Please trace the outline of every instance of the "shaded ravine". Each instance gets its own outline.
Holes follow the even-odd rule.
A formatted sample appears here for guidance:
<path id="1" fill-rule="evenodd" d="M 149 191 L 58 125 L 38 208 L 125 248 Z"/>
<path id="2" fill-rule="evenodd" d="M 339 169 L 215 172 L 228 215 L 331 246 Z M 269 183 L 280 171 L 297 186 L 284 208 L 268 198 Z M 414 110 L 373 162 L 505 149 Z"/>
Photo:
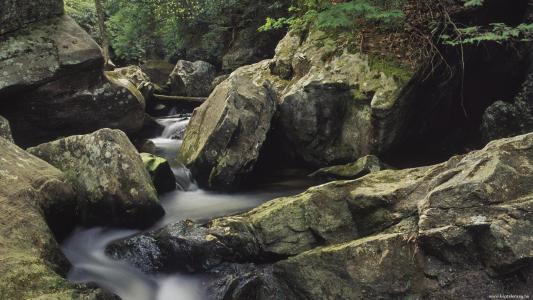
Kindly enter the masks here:
<path id="1" fill-rule="evenodd" d="M 78 228 L 62 243 L 62 249 L 72 266 L 67 278 L 74 283 L 93 283 L 117 295 L 124 300 L 169 300 L 174 299 L 189 300 L 204 299 L 208 297 L 202 289 L 202 275 L 180 274 L 148 275 L 122 261 L 115 260 L 105 254 L 106 247 L 114 241 L 138 234 L 140 231 L 115 228 Z M 198 221 L 205 221 L 213 218 L 237 213 L 249 210 L 260 205 L 266 201 L 282 196 L 296 194 L 304 190 L 312 184 L 306 180 L 279 180 L 251 190 L 232 194 L 223 194 L 206 191 L 198 188 L 189 170 L 182 165 L 177 159 L 177 153 L 182 142 L 182 137 L 189 120 L 188 116 L 173 116 L 157 120 L 165 128 L 161 136 L 152 140 L 156 146 L 156 154 L 169 160 L 177 182 L 177 187 L 175 191 L 160 196 L 161 203 L 167 214 L 148 230 L 155 230 L 171 223 L 186 219 Z"/>

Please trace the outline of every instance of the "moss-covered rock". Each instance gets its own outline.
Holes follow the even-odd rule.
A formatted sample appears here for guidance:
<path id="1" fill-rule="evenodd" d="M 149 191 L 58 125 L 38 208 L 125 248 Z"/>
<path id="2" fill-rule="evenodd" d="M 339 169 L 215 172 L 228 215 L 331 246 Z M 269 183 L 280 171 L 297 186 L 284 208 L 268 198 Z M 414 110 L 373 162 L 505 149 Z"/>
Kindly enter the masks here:
<path id="1" fill-rule="evenodd" d="M 313 29 L 305 37 L 292 31 L 277 45 L 275 58 L 252 65 L 239 68 L 232 74 L 245 77 L 260 85 L 266 82 L 270 83 L 278 101 L 278 112 L 272 126 L 275 130 L 272 135 L 278 153 L 270 155 L 282 155 L 315 167 L 330 166 L 336 164 L 352 162 L 367 154 L 377 154 L 390 149 L 401 136 L 407 102 L 402 93 L 409 89 L 408 84 L 415 72 L 411 68 L 403 66 L 401 61 L 392 59 L 385 61 L 376 59 L 364 54 L 351 52 L 346 45 L 337 43 L 335 37 Z"/>
<path id="2" fill-rule="evenodd" d="M 300 195 L 273 200 L 247 213 L 213 220 L 208 225 L 189 233 L 183 231 L 165 257 L 171 261 L 173 256 L 181 258 L 192 257 L 186 245 L 193 241 L 206 241 L 222 250 L 210 252 L 203 257 L 204 263 L 194 260 L 196 266 L 210 262 L 216 271 L 216 262 L 263 262 L 253 273 L 255 282 L 265 282 L 278 295 L 289 295 L 286 299 L 363 299 L 418 298 L 435 297 L 440 299 L 488 297 L 493 294 L 528 294 L 533 281 L 531 262 L 533 258 L 533 242 L 530 237 L 533 226 L 533 133 L 492 142 L 485 149 L 454 157 L 444 163 L 428 167 L 400 170 L 388 170 L 372 173 L 356 180 L 335 182 L 312 188 Z M 217 282 L 228 282 L 235 286 L 246 286 L 250 277 L 233 275 L 230 271 L 216 274 Z M 273 262 L 273 273 L 263 273 L 264 262 Z M 235 265 L 234 269 L 240 269 L 243 265 Z"/>
<path id="3" fill-rule="evenodd" d="M 271 63 L 272 72 L 290 80 L 290 84 L 283 91 L 280 100 L 280 113 L 277 127 L 279 131 L 284 152 L 309 164 L 316 166 L 324 166 L 357 160 L 361 156 L 372 153 L 378 153 L 378 149 L 391 147 L 390 142 L 382 138 L 385 125 L 375 116 L 378 111 L 385 111 L 393 117 L 401 106 L 399 95 L 413 74 L 412 70 L 401 66 L 401 62 L 394 62 L 407 75 L 400 77 L 382 64 L 372 63 L 371 57 L 360 53 L 352 53 L 336 43 L 335 38 L 313 29 L 304 40 L 291 32 L 278 46 L 276 56 Z M 387 132 L 387 139 L 396 132 L 392 130 Z M 402 118 L 396 118 L 396 122 L 401 122 Z"/>
<path id="4" fill-rule="evenodd" d="M 141 153 L 141 158 L 143 162 L 151 177 L 153 183 L 156 189 L 160 194 L 174 190 L 176 187 L 176 180 L 173 172 L 168 161 L 166 159 L 147 153 Z"/>
<path id="5" fill-rule="evenodd" d="M 77 299 L 75 288 L 69 284 L 60 274 L 64 275 L 68 268 L 68 263 L 61 252 L 49 226 L 53 227 L 54 231 L 71 228 L 70 219 L 74 216 L 75 190 L 63 173 L 54 167 L 24 151 L 5 139 L 0 138 L 0 150 L 2 154 L 0 158 L 0 299 L 30 299 L 35 298 L 50 299 L 51 295 L 66 295 L 61 299 Z M 55 218 L 61 214 L 63 218 Z"/>
<path id="6" fill-rule="evenodd" d="M 27 24 L 41 20 L 61 15 L 64 13 L 63 0 L 3 0 L 0 4 L 0 35 L 4 34 L 4 33 L 18 29 Z"/>
<path id="7" fill-rule="evenodd" d="M 259 151 L 270 129 L 270 124 L 276 108 L 276 103 L 269 87 L 257 85 L 247 78 L 234 74 L 216 88 L 204 104 L 195 110 L 186 131 L 183 143 L 179 154 L 182 160 L 194 175 L 195 179 L 203 186 L 215 189 L 230 189 L 235 188 L 239 181 L 252 170 L 259 155 Z"/>
<path id="8" fill-rule="evenodd" d="M 41 158 L 65 172 L 76 186 L 80 195 L 80 211 L 84 222 L 88 224 L 98 224 L 119 226 L 142 227 L 150 225 L 164 214 L 163 208 L 159 204 L 156 191 L 138 153 L 125 134 L 117 130 L 103 129 L 87 135 L 72 136 L 28 149 L 29 152 Z"/>
<path id="9" fill-rule="evenodd" d="M 356 179 L 365 175 L 387 169 L 391 168 L 381 162 L 379 158 L 373 155 L 369 155 L 362 157 L 355 162 L 350 164 L 334 166 L 323 168 L 316 171 L 308 176 L 320 178 L 328 180 L 343 180 Z"/>

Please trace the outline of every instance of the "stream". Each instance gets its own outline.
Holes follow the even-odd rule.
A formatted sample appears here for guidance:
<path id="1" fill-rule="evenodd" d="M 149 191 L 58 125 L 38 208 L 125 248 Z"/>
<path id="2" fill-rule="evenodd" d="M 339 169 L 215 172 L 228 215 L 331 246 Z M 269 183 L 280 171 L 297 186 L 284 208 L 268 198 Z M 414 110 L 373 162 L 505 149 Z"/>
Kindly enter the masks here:
<path id="1" fill-rule="evenodd" d="M 181 274 L 148 275 L 122 261 L 112 259 L 105 254 L 106 247 L 114 241 L 132 236 L 140 233 L 140 231 L 117 228 L 78 228 L 62 243 L 62 249 L 72 266 L 67 278 L 74 283 L 91 283 L 112 292 L 124 300 L 198 300 L 207 298 L 202 289 L 202 275 Z M 295 172 L 286 172 L 273 176 L 277 180 L 269 180 L 260 186 L 238 193 L 226 194 L 210 192 L 198 188 L 190 172 L 177 159 L 177 154 L 182 142 L 182 138 L 190 117 L 177 115 L 156 120 L 165 127 L 161 136 L 152 139 L 156 147 L 156 154 L 168 160 L 177 180 L 176 190 L 160 196 L 160 201 L 167 214 L 148 230 L 158 229 L 168 224 L 187 219 L 201 222 L 214 218 L 246 211 L 258 206 L 267 201 L 278 197 L 297 194 L 313 184 L 303 176 L 294 176 Z"/>

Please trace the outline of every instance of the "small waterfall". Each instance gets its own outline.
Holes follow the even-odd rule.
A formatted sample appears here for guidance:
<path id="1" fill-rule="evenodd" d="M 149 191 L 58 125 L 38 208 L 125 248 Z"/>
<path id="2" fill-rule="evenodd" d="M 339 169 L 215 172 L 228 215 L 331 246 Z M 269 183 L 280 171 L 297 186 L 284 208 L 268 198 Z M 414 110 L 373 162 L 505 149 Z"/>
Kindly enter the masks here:
<path id="1" fill-rule="evenodd" d="M 190 119 L 190 115 L 176 115 L 158 119 L 157 122 L 164 127 L 164 129 L 160 137 L 154 138 L 150 140 L 156 145 L 157 152 L 156 154 L 167 159 L 170 164 L 177 181 L 177 186 L 179 190 L 184 191 L 193 189 L 193 190 L 197 188 L 191 173 L 178 159 L 177 154 L 181 146 L 186 128 Z"/>
<path id="2" fill-rule="evenodd" d="M 148 275 L 122 261 L 117 261 L 105 255 L 105 247 L 116 240 L 126 238 L 139 232 L 130 230 L 97 228 L 85 229 L 76 230 L 62 245 L 62 250 L 73 266 L 68 277 L 70 281 L 77 283 L 93 283 L 114 293 L 124 300 L 199 300 L 208 298 L 202 293 L 202 279 L 189 274 L 155 275 Z M 178 153 L 190 115 L 177 115 L 156 120 L 165 127 L 161 136 L 151 139 L 156 146 L 156 155 L 166 158 L 170 164 L 178 183 L 178 188 L 174 191 L 160 196 L 160 201 L 167 214 L 150 229 L 155 230 L 168 224 L 186 219 L 203 221 L 252 209 L 271 199 L 301 192 L 308 186 L 301 186 L 285 185 L 291 181 L 284 180 L 273 185 L 266 185 L 257 190 L 232 194 L 223 194 L 205 191 L 198 188 L 190 172 L 178 159 Z"/>

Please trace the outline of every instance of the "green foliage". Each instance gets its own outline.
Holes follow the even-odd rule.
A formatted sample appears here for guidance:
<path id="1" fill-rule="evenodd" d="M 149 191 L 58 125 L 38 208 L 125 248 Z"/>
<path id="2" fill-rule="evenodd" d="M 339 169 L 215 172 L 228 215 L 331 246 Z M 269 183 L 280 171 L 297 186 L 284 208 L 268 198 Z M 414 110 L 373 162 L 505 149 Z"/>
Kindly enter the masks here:
<path id="1" fill-rule="evenodd" d="M 371 23 L 384 29 L 388 29 L 399 24 L 403 20 L 404 15 L 400 8 L 404 4 L 405 0 L 394 0 L 390 1 L 378 0 L 354 0 L 343 3 L 334 4 L 329 0 L 299 0 L 296 6 L 292 6 L 289 11 L 292 15 L 291 17 L 275 19 L 268 18 L 265 24 L 259 30 L 264 31 L 281 28 L 287 26 L 293 29 L 300 30 L 312 25 L 324 30 L 351 30 L 356 29 L 364 24 Z"/>
<path id="2" fill-rule="evenodd" d="M 475 26 L 457 29 L 457 34 L 454 38 L 449 35 L 443 35 L 441 36 L 446 44 L 454 46 L 466 44 L 478 44 L 484 42 L 496 42 L 501 43 L 507 41 L 530 41 L 533 36 L 533 24 L 521 24 L 515 27 L 500 23 L 492 23 L 489 28 L 484 28 L 479 26 Z"/>
<path id="3" fill-rule="evenodd" d="M 267 15 L 275 15 L 289 0 L 173 0 L 105 0 L 111 46 L 119 58 L 129 61 L 135 61 L 156 56 L 170 55 L 182 48 L 192 49 L 201 48 L 204 56 L 220 57 L 234 37 L 235 30 L 240 30 L 250 27 L 257 28 Z M 69 1 L 94 1 L 92 0 L 65 0 Z"/>
<path id="4" fill-rule="evenodd" d="M 517 26 L 512 26 L 502 23 L 492 23 L 487 26 L 474 26 L 459 28 L 455 28 L 453 34 L 444 34 L 440 36 L 444 43 L 445 44 L 453 46 L 476 44 L 487 42 L 493 42 L 502 43 L 508 41 L 516 41 L 523 42 L 530 41 L 533 36 L 533 24 L 522 23 Z M 466 0 L 464 4 L 465 7 L 478 7 L 483 6 L 485 0 Z"/>
<path id="5" fill-rule="evenodd" d="M 94 0 L 65 0 L 65 10 L 66 14 L 70 16 L 85 30 L 90 33 L 92 37 L 95 39 L 99 37 L 97 27 L 97 19 L 95 7 Z"/>

